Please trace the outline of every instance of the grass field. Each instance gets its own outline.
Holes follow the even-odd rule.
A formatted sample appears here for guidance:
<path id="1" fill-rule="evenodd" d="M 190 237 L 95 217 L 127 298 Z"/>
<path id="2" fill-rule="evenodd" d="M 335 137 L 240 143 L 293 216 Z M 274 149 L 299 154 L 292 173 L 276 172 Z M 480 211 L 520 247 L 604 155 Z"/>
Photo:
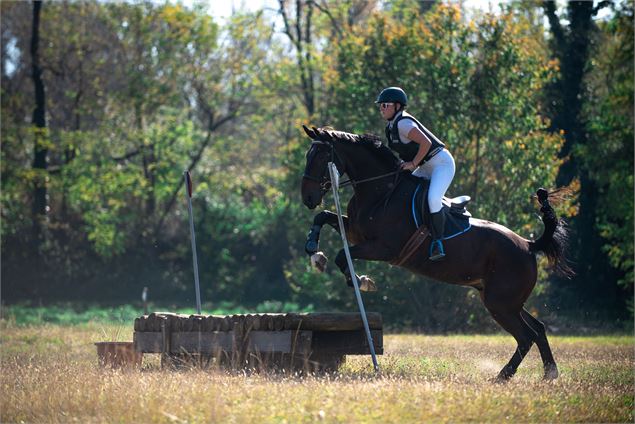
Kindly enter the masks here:
<path id="1" fill-rule="evenodd" d="M 142 370 L 108 370 L 98 367 L 94 341 L 132 340 L 132 327 L 97 324 L 67 326 L 51 325 L 19 326 L 5 320 L 0 322 L 1 385 L 0 402 L 0 421 L 4 423 L 60 422 L 213 423 L 273 422 L 277 423 L 328 422 L 370 422 L 387 423 L 476 421 L 485 422 L 633 422 L 635 382 L 634 371 L 634 340 L 632 336 L 582 337 L 551 337 L 551 342 L 562 376 L 554 382 L 543 382 L 540 358 L 534 346 L 513 380 L 505 384 L 496 384 L 491 381 L 515 350 L 515 344 L 510 336 L 454 336 L 384 335 L 385 354 L 380 358 L 381 375 L 373 375 L 370 357 L 351 356 L 338 375 L 325 376 L 253 375 L 225 372 L 219 369 L 170 371 L 161 370 L 158 355 L 145 355 Z"/>

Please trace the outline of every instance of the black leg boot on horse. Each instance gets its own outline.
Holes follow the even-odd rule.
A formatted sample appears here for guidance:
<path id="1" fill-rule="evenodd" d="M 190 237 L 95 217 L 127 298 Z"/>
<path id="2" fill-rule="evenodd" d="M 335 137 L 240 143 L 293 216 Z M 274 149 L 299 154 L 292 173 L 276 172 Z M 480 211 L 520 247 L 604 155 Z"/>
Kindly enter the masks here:
<path id="1" fill-rule="evenodd" d="M 430 247 L 429 260 L 434 261 L 438 261 L 442 260 L 445 256 L 444 248 L 442 243 L 444 231 L 445 223 L 445 215 L 442 210 L 438 212 L 430 214 L 430 224 L 432 236 L 432 241 Z"/>

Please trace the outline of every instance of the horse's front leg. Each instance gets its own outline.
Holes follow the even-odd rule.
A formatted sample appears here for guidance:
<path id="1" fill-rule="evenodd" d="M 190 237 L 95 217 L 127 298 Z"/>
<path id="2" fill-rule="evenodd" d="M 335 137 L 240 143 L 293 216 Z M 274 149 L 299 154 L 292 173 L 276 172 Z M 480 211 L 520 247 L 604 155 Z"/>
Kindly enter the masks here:
<path id="1" fill-rule="evenodd" d="M 328 259 L 323 252 L 319 251 L 319 237 L 323 225 L 327 224 L 334 228 L 338 233 L 340 232 L 337 215 L 330 211 L 325 210 L 317 214 L 314 218 L 313 224 L 309 232 L 305 246 L 306 253 L 310 256 L 312 265 L 314 267 L 321 272 L 325 270 Z M 342 216 L 345 229 L 345 232 L 348 227 L 348 216 Z"/>
<path id="2" fill-rule="evenodd" d="M 349 247 L 350 254 L 352 260 L 359 259 L 377 261 L 389 261 L 395 258 L 395 253 L 381 243 L 374 241 L 368 241 Z M 351 273 L 348 266 L 344 249 L 341 249 L 336 257 L 335 262 L 345 276 L 347 284 L 353 288 L 353 283 Z M 361 291 L 377 291 L 375 282 L 366 274 L 361 276 L 357 276 L 359 287 Z"/>

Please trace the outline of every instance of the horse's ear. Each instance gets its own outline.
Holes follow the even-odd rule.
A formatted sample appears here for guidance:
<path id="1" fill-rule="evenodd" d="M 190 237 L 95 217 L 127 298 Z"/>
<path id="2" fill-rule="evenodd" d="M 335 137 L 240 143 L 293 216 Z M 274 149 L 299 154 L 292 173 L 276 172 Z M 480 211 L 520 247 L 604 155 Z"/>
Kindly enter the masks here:
<path id="1" fill-rule="evenodd" d="M 316 136 L 315 140 L 328 141 L 328 136 L 324 130 L 323 129 L 312 126 L 312 129 Z"/>
<path id="2" fill-rule="evenodd" d="M 317 128 L 313 127 L 313 128 L 320 137 L 322 139 L 329 142 L 334 141 L 334 139 L 331 131 L 321 128 Z"/>
<path id="3" fill-rule="evenodd" d="M 315 131 L 310 129 L 305 125 L 302 125 L 303 128 L 305 132 L 310 138 L 314 140 L 317 139 L 317 135 Z"/>

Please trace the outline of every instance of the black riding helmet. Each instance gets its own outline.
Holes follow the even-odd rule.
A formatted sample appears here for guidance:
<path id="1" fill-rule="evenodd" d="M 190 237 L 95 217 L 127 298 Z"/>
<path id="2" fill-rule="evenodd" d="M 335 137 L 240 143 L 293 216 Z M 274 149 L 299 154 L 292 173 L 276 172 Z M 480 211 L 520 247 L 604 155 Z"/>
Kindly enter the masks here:
<path id="1" fill-rule="evenodd" d="M 407 96 L 403 89 L 399 87 L 389 87 L 382 90 L 374 103 L 399 103 L 403 105 L 407 105 Z"/>

